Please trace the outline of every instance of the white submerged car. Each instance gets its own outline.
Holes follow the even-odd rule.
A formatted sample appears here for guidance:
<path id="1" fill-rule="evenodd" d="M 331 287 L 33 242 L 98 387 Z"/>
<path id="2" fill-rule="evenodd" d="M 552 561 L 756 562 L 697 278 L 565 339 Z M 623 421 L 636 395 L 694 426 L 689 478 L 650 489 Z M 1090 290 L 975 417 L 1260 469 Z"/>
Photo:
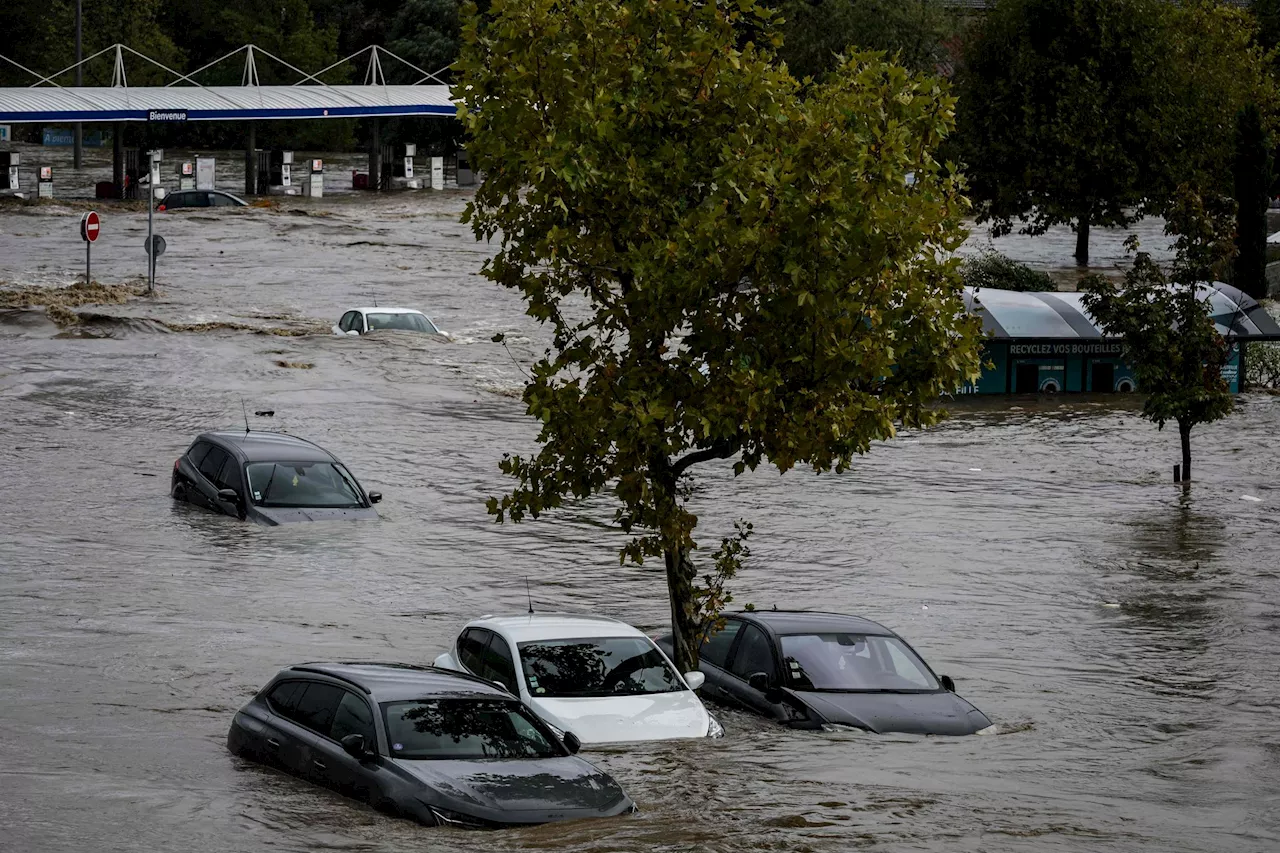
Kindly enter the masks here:
<path id="1" fill-rule="evenodd" d="M 450 338 L 449 333 L 441 329 L 424 313 L 415 309 L 392 307 L 361 307 L 348 310 L 331 329 L 337 335 L 362 335 L 383 329 L 435 334 Z"/>
<path id="2" fill-rule="evenodd" d="M 706 676 L 697 671 L 680 676 L 667 656 L 640 630 L 611 618 L 587 616 L 530 614 L 518 616 L 484 616 L 465 625 L 452 650 L 435 658 L 438 667 L 460 670 L 503 684 L 560 733 L 572 732 L 583 744 L 723 736 L 723 730 L 693 691 L 702 685 Z"/>

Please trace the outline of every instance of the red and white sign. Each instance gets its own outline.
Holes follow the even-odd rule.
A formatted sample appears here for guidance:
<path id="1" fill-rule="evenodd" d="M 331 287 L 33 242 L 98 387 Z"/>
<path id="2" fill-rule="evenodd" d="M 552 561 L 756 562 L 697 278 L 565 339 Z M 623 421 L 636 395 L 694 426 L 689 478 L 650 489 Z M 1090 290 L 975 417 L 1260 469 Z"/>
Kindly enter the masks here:
<path id="1" fill-rule="evenodd" d="M 90 243 L 95 242 L 99 235 L 100 231 L 100 219 L 98 214 L 94 211 L 90 211 L 83 216 L 80 224 L 82 239 Z"/>

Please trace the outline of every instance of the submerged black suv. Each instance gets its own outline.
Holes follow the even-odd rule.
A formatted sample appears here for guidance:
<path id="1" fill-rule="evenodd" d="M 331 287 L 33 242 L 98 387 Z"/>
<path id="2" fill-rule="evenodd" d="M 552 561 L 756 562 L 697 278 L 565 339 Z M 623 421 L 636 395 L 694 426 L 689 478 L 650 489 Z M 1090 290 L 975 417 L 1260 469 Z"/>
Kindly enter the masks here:
<path id="1" fill-rule="evenodd" d="M 702 689 L 703 697 L 769 717 L 797 728 L 816 728 L 828 723 L 849 726 L 876 733 L 893 732 L 941 735 L 967 735 L 985 730 L 993 724 L 983 713 L 954 692 L 954 683 L 946 675 L 937 675 L 902 637 L 876 622 L 850 615 L 802 611 L 755 611 L 727 614 L 723 629 L 709 636 L 700 649 L 700 668 L 707 678 Z M 670 634 L 656 640 L 666 653 L 674 654 Z"/>
<path id="2" fill-rule="evenodd" d="M 279 433 L 263 432 L 209 432 L 200 435 L 183 456 L 175 460 L 171 483 L 171 497 L 224 514 L 269 525 L 301 521 L 379 518 L 372 505 L 382 500 L 379 492 L 365 492 L 356 479 L 334 455 L 305 439 Z"/>
<path id="3" fill-rule="evenodd" d="M 234 716 L 227 739 L 228 750 L 241 757 L 266 763 L 369 803 L 377 809 L 429 825 L 480 828 L 612 816 L 635 811 L 635 806 L 614 779 L 574 754 L 581 744 L 570 732 L 561 738 L 517 699 L 500 686 L 475 676 L 432 667 L 370 663 L 308 663 L 285 668 Z"/>

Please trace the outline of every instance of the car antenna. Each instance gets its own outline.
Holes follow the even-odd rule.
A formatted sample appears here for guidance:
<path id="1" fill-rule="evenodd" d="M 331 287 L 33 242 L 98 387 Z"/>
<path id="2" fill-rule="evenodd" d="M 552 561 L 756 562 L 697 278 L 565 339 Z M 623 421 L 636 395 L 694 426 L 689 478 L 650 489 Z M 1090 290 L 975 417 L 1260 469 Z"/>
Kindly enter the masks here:
<path id="1" fill-rule="evenodd" d="M 244 401 L 242 396 L 241 400 L 242 404 L 242 411 L 244 415 L 245 425 L 245 433 L 247 436 L 250 432 L 250 428 L 247 415 L 247 408 Z"/>
<path id="2" fill-rule="evenodd" d="M 528 602 L 528 613 L 533 615 L 534 611 L 532 604 L 531 595 L 528 578 L 526 575 L 525 579 L 526 585 L 526 590 Z"/>

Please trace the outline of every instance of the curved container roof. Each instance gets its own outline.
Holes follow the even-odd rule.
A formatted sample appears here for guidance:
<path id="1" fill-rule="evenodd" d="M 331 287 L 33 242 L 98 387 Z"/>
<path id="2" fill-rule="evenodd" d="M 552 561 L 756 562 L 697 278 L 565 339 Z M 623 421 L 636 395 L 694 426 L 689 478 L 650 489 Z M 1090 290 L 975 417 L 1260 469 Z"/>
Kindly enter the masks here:
<path id="1" fill-rule="evenodd" d="M 984 329 L 993 340 L 1003 341 L 1105 340 L 1109 338 L 1083 306 L 1081 292 L 1025 292 L 965 287 L 964 304 L 982 320 Z M 1199 284 L 1199 298 L 1210 300 L 1212 316 L 1219 333 L 1237 340 L 1280 340 L 1280 324 L 1255 300 L 1233 286 L 1218 282 Z"/>

